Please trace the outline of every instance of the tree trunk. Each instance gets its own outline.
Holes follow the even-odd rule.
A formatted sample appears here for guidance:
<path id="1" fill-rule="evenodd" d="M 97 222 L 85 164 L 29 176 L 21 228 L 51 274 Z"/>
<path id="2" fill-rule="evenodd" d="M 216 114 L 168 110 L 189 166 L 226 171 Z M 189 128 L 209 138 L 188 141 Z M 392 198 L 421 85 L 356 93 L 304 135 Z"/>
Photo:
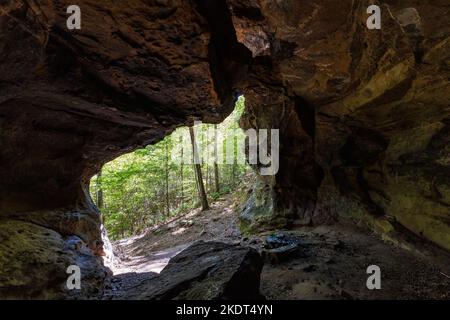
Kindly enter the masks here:
<path id="1" fill-rule="evenodd" d="M 165 179 L 166 207 L 166 216 L 169 217 L 170 215 L 170 210 L 169 191 L 169 180 L 168 161 L 168 141 L 166 138 L 165 145 Z"/>
<path id="2" fill-rule="evenodd" d="M 232 166 L 232 186 L 235 187 L 236 183 L 236 172 L 237 166 L 236 161 L 235 161 Z"/>
<path id="3" fill-rule="evenodd" d="M 102 209 L 103 207 L 104 202 L 103 199 L 103 193 L 101 181 L 102 177 L 102 170 L 101 168 L 98 174 L 97 173 L 97 178 L 96 182 L 97 186 L 97 199 L 96 204 L 99 209 Z"/>
<path id="4" fill-rule="evenodd" d="M 195 140 L 195 136 L 194 132 L 193 127 L 189 127 L 189 129 L 191 140 L 193 150 L 194 164 L 197 180 L 197 184 L 199 192 L 200 199 L 202 206 L 202 211 L 209 210 L 209 207 L 205 190 L 202 174 L 199 156 L 197 146 Z"/>
<path id="5" fill-rule="evenodd" d="M 181 191 L 181 204 L 183 204 L 184 200 L 184 188 L 183 184 L 184 180 L 183 175 L 184 163 L 183 146 L 181 149 L 181 164 L 180 169 Z"/>
<path id="6" fill-rule="evenodd" d="M 214 145 L 214 172 L 215 188 L 215 192 L 218 193 L 220 192 L 219 175 L 218 161 L 217 146 L 218 141 L 217 140 L 217 125 L 214 125 L 214 140 L 215 138 Z"/>
<path id="7" fill-rule="evenodd" d="M 209 174 L 209 167 L 207 163 L 206 165 L 206 191 L 209 192 L 210 192 L 210 188 L 209 177 L 210 172 Z"/>

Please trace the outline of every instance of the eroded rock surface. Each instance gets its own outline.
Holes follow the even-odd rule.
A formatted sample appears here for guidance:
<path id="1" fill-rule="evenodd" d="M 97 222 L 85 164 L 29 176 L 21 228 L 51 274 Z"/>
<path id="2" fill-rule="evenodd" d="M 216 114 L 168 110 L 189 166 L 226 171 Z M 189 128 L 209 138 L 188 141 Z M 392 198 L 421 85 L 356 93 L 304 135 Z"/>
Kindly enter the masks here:
<path id="1" fill-rule="evenodd" d="M 411 0 L 379 1 L 382 11 L 382 30 L 366 29 L 367 8 L 374 1 L 220 0 L 184 0 L 76 1 L 82 11 L 82 30 L 69 31 L 66 27 L 66 8 L 73 3 L 67 0 L 7 0 L 0 3 L 0 218 L 8 244 L 20 243 L 15 231 L 23 223 L 37 234 L 40 227 L 50 230 L 51 238 L 41 237 L 27 247 L 28 253 L 40 249 L 56 260 L 66 238 L 77 236 L 94 257 L 101 254 L 100 216 L 87 195 L 87 183 L 104 163 L 119 155 L 159 140 L 178 126 L 192 123 L 196 119 L 218 123 L 230 113 L 237 94 L 245 94 L 248 108 L 241 122 L 243 128 L 281 129 L 280 170 L 276 176 L 260 177 L 243 216 L 243 228 L 248 231 L 335 222 L 340 215 L 364 221 L 387 237 L 404 228 L 450 250 L 450 173 L 449 169 L 450 109 L 450 6 L 447 0 Z M 28 259 L 21 259 L 19 245 L 2 248 L 1 270 L 13 265 L 16 270 L 27 270 Z M 44 275 L 40 285 L 23 285 L 23 296 L 31 297 L 46 289 Z M 1 291 L 14 293 L 14 283 L 8 282 L 23 271 L 0 280 Z M 65 262 L 58 269 L 58 281 L 62 279 Z M 44 264 L 34 267 L 46 274 L 48 266 Z M 48 281 L 48 289 L 62 286 Z M 76 261 L 82 253 L 70 253 Z M 99 261 L 97 271 L 105 270 Z M 50 241 L 54 246 L 41 245 Z"/>
<path id="2" fill-rule="evenodd" d="M 397 1 L 381 2 L 382 16 L 382 29 L 374 31 L 366 28 L 367 8 L 373 1 L 237 1 L 229 1 L 238 38 L 252 51 L 254 57 L 248 78 L 249 86 L 244 89 L 248 104 L 247 112 L 242 121 L 243 128 L 279 128 L 281 138 L 280 171 L 276 177 L 261 178 L 242 217 L 244 227 L 251 229 L 268 229 L 288 224 L 311 225 L 331 222 L 341 215 L 365 221 L 380 233 L 388 234 L 400 225 L 446 248 L 450 248 L 450 226 L 448 129 L 450 113 L 450 49 L 450 24 L 447 18 L 450 8 L 447 1 Z"/>
<path id="3" fill-rule="evenodd" d="M 108 272 L 102 265 L 101 257 L 95 255 L 92 250 L 88 248 L 83 240 L 76 236 L 64 236 L 53 230 L 33 223 L 15 220 L 2 220 L 0 222 L 0 299 L 100 299 L 103 293 L 104 280 Z M 81 275 L 81 289 L 71 290 L 66 286 L 68 277 L 71 273 L 65 273 L 70 265 L 79 266 Z"/>
<path id="4" fill-rule="evenodd" d="M 82 30 L 69 31 L 66 26 L 66 9 L 74 1 L 56 0 L 33 1 L 9 0 L 0 2 L 0 216 L 5 234 L 15 234 L 17 224 L 24 222 L 50 229 L 50 239 L 37 238 L 26 251 L 38 255 L 41 249 L 52 259 L 58 259 L 63 238 L 77 236 L 90 251 L 100 273 L 105 271 L 101 260 L 94 258 L 103 254 L 99 211 L 92 205 L 87 189 L 90 178 L 98 171 L 102 164 L 120 155 L 159 140 L 179 125 L 192 123 L 196 118 L 216 123 L 231 112 L 234 100 L 233 85 L 245 55 L 238 53 L 246 49 L 235 40 L 230 17 L 221 24 L 224 30 L 212 31 L 208 23 L 220 12 L 220 7 L 212 6 L 211 17 L 202 13 L 206 10 L 202 4 L 184 0 L 156 1 L 76 1 L 82 12 Z M 10 244 L 0 266 L 3 271 L 13 265 L 17 272 L 9 275 L 11 279 L 21 276 L 24 269 L 32 271 L 26 256 L 21 258 L 20 244 L 14 245 L 15 237 L 6 238 Z M 63 286 L 67 259 L 58 265 L 56 276 L 35 284 L 30 282 L 21 287 L 25 297 L 44 296 L 34 292 L 40 290 L 45 291 L 45 281 L 50 288 Z M 14 297 L 15 284 L 4 277 L 0 282 L 1 291 Z M 50 275 L 48 264 L 35 264 L 36 271 Z M 227 51 L 217 47 L 219 37 Z M 54 246 L 45 246 L 46 241 L 56 242 Z"/>
<path id="5" fill-rule="evenodd" d="M 206 21 L 189 1 L 131 1 L 127 2 L 107 1 L 79 1 L 78 5 L 82 8 L 82 30 L 72 32 L 66 29 L 66 9 L 72 1 L 15 1 L 2 2 L 0 15 L 2 49 L 0 59 L 1 89 L 0 94 L 1 144 L 2 154 L 0 211 L 9 212 L 56 208 L 84 199 L 82 187 L 99 168 L 101 164 L 137 147 L 153 143 L 172 131 L 178 125 L 191 122 L 195 118 L 203 118 L 209 121 L 220 120 L 227 111 L 231 111 L 233 99 L 229 83 L 222 79 L 221 93 L 215 90 L 215 69 L 223 62 L 211 63 L 209 57 L 215 49 L 209 47 L 213 40 Z"/>

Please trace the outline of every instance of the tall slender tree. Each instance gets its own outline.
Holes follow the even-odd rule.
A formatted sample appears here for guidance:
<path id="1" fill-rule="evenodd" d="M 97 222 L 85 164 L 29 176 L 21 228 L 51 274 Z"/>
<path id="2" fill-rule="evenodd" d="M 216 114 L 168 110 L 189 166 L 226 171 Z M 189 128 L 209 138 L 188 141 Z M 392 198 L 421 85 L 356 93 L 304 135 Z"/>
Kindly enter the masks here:
<path id="1" fill-rule="evenodd" d="M 214 176 L 215 188 L 215 192 L 218 193 L 220 192 L 219 173 L 218 162 L 218 150 L 217 131 L 217 124 L 215 124 L 214 127 Z"/>
<path id="2" fill-rule="evenodd" d="M 209 206 L 205 189 L 203 181 L 201 166 L 199 157 L 198 148 L 196 143 L 194 130 L 193 127 L 189 127 L 189 129 L 191 140 L 192 147 L 193 151 L 194 163 L 195 171 L 197 180 L 197 184 L 199 192 L 200 199 L 203 211 L 209 210 Z"/>
<path id="3" fill-rule="evenodd" d="M 103 207 L 104 202 L 103 197 L 102 178 L 102 170 L 101 168 L 99 172 L 97 175 L 96 183 L 97 189 L 96 200 L 96 204 L 99 209 L 102 209 Z"/>
<path id="4" fill-rule="evenodd" d="M 182 146 L 181 151 L 181 160 L 180 169 L 180 173 L 181 197 L 181 204 L 183 204 L 184 200 L 184 171 L 183 173 L 184 165 L 184 150 Z"/>
<path id="5" fill-rule="evenodd" d="M 168 163 L 169 165 L 169 161 L 168 156 L 169 158 L 168 151 L 168 143 L 169 137 L 165 139 L 165 156 L 164 160 L 165 168 L 165 189 L 166 209 L 166 216 L 169 217 L 170 213 L 170 208 L 169 189 L 169 168 Z"/>

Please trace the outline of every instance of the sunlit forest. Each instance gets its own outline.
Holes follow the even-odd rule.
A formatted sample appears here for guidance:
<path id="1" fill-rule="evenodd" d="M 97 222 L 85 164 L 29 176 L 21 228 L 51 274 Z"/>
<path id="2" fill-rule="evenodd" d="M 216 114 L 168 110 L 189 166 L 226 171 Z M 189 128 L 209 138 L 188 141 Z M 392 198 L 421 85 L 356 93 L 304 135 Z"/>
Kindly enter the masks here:
<path id="1" fill-rule="evenodd" d="M 246 163 L 237 157 L 239 139 L 245 136 L 243 131 L 239 128 L 239 120 L 244 110 L 245 104 L 245 97 L 240 97 L 232 114 L 220 124 L 200 124 L 195 126 L 195 141 L 201 163 L 196 167 L 195 161 L 180 161 L 180 159 L 194 159 L 192 140 L 188 139 L 190 144 L 186 144 L 186 137 L 190 137 L 189 127 L 181 127 L 158 143 L 122 156 L 106 164 L 98 175 L 93 177 L 90 186 L 92 197 L 101 211 L 104 223 L 111 239 L 119 239 L 140 233 L 150 227 L 163 223 L 192 209 L 201 207 L 206 210 L 210 204 L 222 196 L 239 188 L 240 183 L 251 170 Z M 232 141 L 234 163 L 223 163 L 214 160 L 221 157 L 224 159 L 231 144 L 225 141 Z M 222 143 L 222 148 L 216 147 Z"/>

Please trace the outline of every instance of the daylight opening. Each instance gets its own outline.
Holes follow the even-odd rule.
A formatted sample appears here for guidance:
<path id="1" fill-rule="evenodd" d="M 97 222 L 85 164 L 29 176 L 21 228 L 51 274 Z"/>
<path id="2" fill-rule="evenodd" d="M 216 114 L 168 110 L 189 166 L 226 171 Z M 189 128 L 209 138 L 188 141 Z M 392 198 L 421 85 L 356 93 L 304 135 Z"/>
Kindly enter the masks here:
<path id="1" fill-rule="evenodd" d="M 252 171 L 240 151 L 239 141 L 245 140 L 245 134 L 239 126 L 239 120 L 245 108 L 245 99 L 242 95 L 238 100 L 233 113 L 220 124 L 196 124 L 192 130 L 194 141 L 193 145 L 190 129 L 186 127 L 181 127 L 158 143 L 122 156 L 104 165 L 101 171 L 91 179 L 90 189 L 92 198 L 102 213 L 103 222 L 111 240 L 117 240 L 142 234 L 150 230 L 157 230 L 174 220 L 196 211 L 208 211 L 216 202 L 221 201 L 239 190 L 243 190 L 243 184 L 250 184 Z M 185 230 L 181 227 L 171 231 L 174 236 L 181 234 Z M 234 156 L 230 162 L 230 153 Z M 188 219 L 187 224 L 192 223 Z"/>
<path id="2" fill-rule="evenodd" d="M 91 179 L 90 191 L 92 198 L 101 212 L 104 227 L 108 236 L 104 238 L 106 255 L 104 261 L 117 277 L 121 278 L 120 283 L 134 283 L 143 279 L 148 279 L 161 272 L 172 258 L 198 240 L 232 242 L 240 241 L 240 235 L 237 216 L 246 200 L 256 175 L 248 164 L 245 148 L 251 149 L 247 134 L 238 126 L 245 107 L 245 100 L 242 95 L 236 102 L 235 109 L 220 125 L 196 123 L 191 127 L 181 127 L 158 143 L 122 156 L 104 165 L 100 172 Z M 110 246 L 109 239 L 115 242 Z M 116 296 L 117 292 L 111 293 Z"/>

